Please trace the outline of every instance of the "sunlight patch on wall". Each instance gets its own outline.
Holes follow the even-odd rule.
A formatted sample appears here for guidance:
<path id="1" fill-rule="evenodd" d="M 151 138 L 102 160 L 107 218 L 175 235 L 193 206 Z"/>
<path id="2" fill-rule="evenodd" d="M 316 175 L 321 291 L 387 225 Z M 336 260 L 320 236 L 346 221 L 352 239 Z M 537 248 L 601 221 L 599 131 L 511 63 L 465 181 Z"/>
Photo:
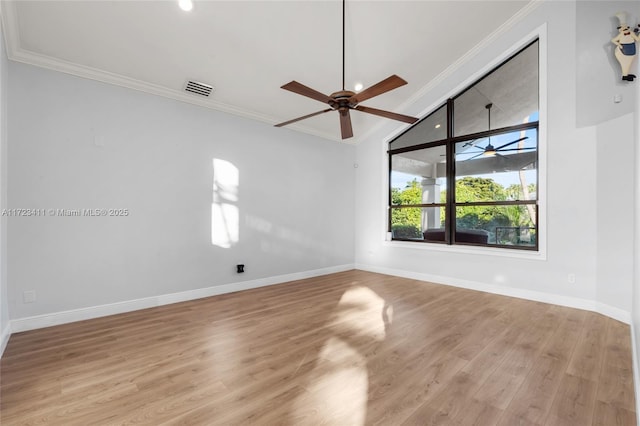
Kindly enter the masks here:
<path id="1" fill-rule="evenodd" d="M 237 204 L 239 197 L 239 172 L 238 168 L 228 161 L 213 158 L 213 192 L 211 237 L 213 245 L 224 248 L 229 248 L 239 241 L 239 210 Z"/>
<path id="2" fill-rule="evenodd" d="M 247 214 L 245 217 L 246 227 L 253 229 L 265 234 L 271 234 L 274 227 L 273 223 L 272 223 L 265 219 Z"/>
<path id="3" fill-rule="evenodd" d="M 319 241 L 316 236 L 310 235 L 298 230 L 292 229 L 284 225 L 275 224 L 263 218 L 249 214 L 244 215 L 244 224 L 247 229 L 256 231 L 264 235 L 268 236 L 268 238 L 260 238 L 260 250 L 270 255 L 282 257 L 293 260 L 300 260 L 309 257 L 311 252 L 315 259 L 325 261 L 331 254 L 335 252 L 335 247 L 329 244 Z"/>

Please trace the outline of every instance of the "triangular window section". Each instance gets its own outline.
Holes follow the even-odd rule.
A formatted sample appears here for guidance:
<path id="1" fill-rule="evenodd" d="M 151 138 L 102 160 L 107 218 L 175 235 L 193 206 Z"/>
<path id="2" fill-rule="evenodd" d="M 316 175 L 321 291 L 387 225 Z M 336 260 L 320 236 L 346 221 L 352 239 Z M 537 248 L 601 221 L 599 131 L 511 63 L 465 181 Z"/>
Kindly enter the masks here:
<path id="1" fill-rule="evenodd" d="M 539 43 L 537 39 L 505 61 L 389 143 L 389 204 L 388 227 L 393 240 L 410 241 L 424 243 L 473 245 L 538 250 L 538 139 L 539 117 Z"/>

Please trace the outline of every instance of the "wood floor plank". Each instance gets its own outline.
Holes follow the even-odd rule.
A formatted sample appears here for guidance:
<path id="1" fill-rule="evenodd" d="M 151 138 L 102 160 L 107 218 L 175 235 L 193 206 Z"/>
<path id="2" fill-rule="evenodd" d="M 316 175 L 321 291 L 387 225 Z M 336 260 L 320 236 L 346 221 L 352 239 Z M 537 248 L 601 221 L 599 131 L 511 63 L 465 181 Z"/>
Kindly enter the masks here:
<path id="1" fill-rule="evenodd" d="M 431 425 L 633 425 L 636 418 L 631 366 L 629 327 L 598 314 L 480 292 L 355 270 L 282 284 L 12 335 L 0 364 L 0 417 L 2 425 L 118 425 L 122 424 L 185 425 L 393 425 L 408 424 Z"/>
<path id="2" fill-rule="evenodd" d="M 500 419 L 500 426 L 510 426 L 515 424 L 532 425 L 542 425 L 548 413 L 563 375 L 566 369 L 584 322 L 585 312 L 581 311 L 570 311 L 561 323 L 556 331 L 542 349 L 541 354 L 536 360 L 531 370 L 513 398 L 506 410 L 506 414 Z"/>
<path id="3" fill-rule="evenodd" d="M 498 367 L 487 379 L 475 394 L 475 398 L 499 409 L 505 410 L 531 370 L 537 356 L 541 351 L 546 341 L 550 338 L 550 334 L 557 326 L 563 311 L 561 308 L 553 307 L 546 312 L 544 317 L 519 338 L 515 345 L 510 350 Z"/>
<path id="4" fill-rule="evenodd" d="M 536 320 L 542 319 L 549 306 L 541 304 L 529 304 L 530 310 L 526 319 L 523 317 L 519 318 L 514 326 L 505 330 L 501 336 L 490 344 L 472 360 L 458 373 L 450 380 L 446 387 L 432 399 L 424 402 L 402 424 L 446 424 L 465 414 L 465 408 L 469 401 L 473 400 L 473 396 L 494 372 L 516 344 L 520 338 L 535 328 Z"/>
<path id="5" fill-rule="evenodd" d="M 462 414 L 456 418 L 454 418 L 451 424 L 459 426 L 477 426 L 496 425 L 505 413 L 501 410 L 483 402 L 473 399 L 466 406 L 466 408 Z"/>
<path id="6" fill-rule="evenodd" d="M 551 426 L 579 426 L 592 424 L 593 416 L 595 409 L 595 400 L 597 383 L 587 379 L 580 377 L 573 376 L 569 374 L 564 374 L 549 414 L 545 424 Z"/>
<path id="7" fill-rule="evenodd" d="M 594 426 L 635 426 L 637 425 L 635 413 L 626 409 L 596 400 L 596 404 L 593 423 Z"/>
<path id="8" fill-rule="evenodd" d="M 612 319 L 607 318 L 603 318 L 607 326 L 607 330 L 603 355 L 603 360 L 598 384 L 597 400 L 617 408 L 632 411 L 635 409 L 635 401 L 629 330 L 628 326 Z"/>
<path id="9" fill-rule="evenodd" d="M 411 352 L 405 354 L 399 368 L 388 370 L 390 374 L 380 374 L 371 378 L 370 386 L 373 392 L 369 392 L 369 399 L 371 406 L 369 417 L 376 420 L 372 423 L 383 424 L 391 419 L 407 417 L 420 405 L 428 400 L 460 370 L 467 362 L 452 355 L 451 349 L 458 346 L 461 339 L 473 332 L 469 326 L 483 324 L 476 319 L 487 315 L 492 318 L 496 312 L 490 307 L 485 307 L 484 303 L 480 303 L 474 308 L 466 308 L 466 312 L 456 315 L 457 321 L 448 321 L 449 327 L 434 332 L 430 338 L 422 339 L 423 346 L 418 353 L 417 357 Z M 409 386 L 409 391 L 401 393 L 393 392 L 382 392 L 377 389 L 387 390 L 405 386 Z M 425 372 L 416 371 L 416 365 L 423 365 L 427 368 Z"/>
<path id="10" fill-rule="evenodd" d="M 605 343 L 606 333 L 606 322 L 604 322 L 599 314 L 593 313 L 588 313 L 586 321 L 580 335 L 576 350 L 576 354 L 571 360 L 568 368 L 567 373 L 577 377 L 581 377 L 588 380 L 597 381 L 600 371 L 601 362 Z"/>

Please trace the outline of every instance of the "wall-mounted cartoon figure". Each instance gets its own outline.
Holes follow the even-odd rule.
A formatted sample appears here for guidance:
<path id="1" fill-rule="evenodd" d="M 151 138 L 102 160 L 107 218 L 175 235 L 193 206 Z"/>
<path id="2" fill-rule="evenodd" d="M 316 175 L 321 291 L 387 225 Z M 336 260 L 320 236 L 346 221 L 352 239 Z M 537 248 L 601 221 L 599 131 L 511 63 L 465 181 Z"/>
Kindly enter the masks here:
<path id="1" fill-rule="evenodd" d="M 636 77 L 636 75 L 630 73 L 632 64 L 637 54 L 636 41 L 640 40 L 638 35 L 639 29 L 637 28 L 631 30 L 629 26 L 626 22 L 626 13 L 622 12 L 615 15 L 620 20 L 620 24 L 617 28 L 620 33 L 611 41 L 616 45 L 615 50 L 615 56 L 621 66 L 622 72 L 622 80 L 633 81 Z"/>

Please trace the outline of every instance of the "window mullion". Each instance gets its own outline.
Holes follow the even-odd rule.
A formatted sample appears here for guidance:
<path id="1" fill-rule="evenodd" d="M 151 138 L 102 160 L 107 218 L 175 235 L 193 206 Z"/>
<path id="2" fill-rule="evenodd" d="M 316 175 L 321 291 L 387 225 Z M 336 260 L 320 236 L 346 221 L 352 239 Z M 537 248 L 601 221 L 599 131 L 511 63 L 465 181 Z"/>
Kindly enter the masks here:
<path id="1" fill-rule="evenodd" d="M 446 159 L 447 195 L 445 213 L 446 211 L 445 228 L 445 241 L 449 244 L 455 244 L 455 157 L 455 144 L 450 140 L 453 136 L 454 125 L 453 121 L 454 107 L 453 99 L 447 99 L 447 132 Z"/>

